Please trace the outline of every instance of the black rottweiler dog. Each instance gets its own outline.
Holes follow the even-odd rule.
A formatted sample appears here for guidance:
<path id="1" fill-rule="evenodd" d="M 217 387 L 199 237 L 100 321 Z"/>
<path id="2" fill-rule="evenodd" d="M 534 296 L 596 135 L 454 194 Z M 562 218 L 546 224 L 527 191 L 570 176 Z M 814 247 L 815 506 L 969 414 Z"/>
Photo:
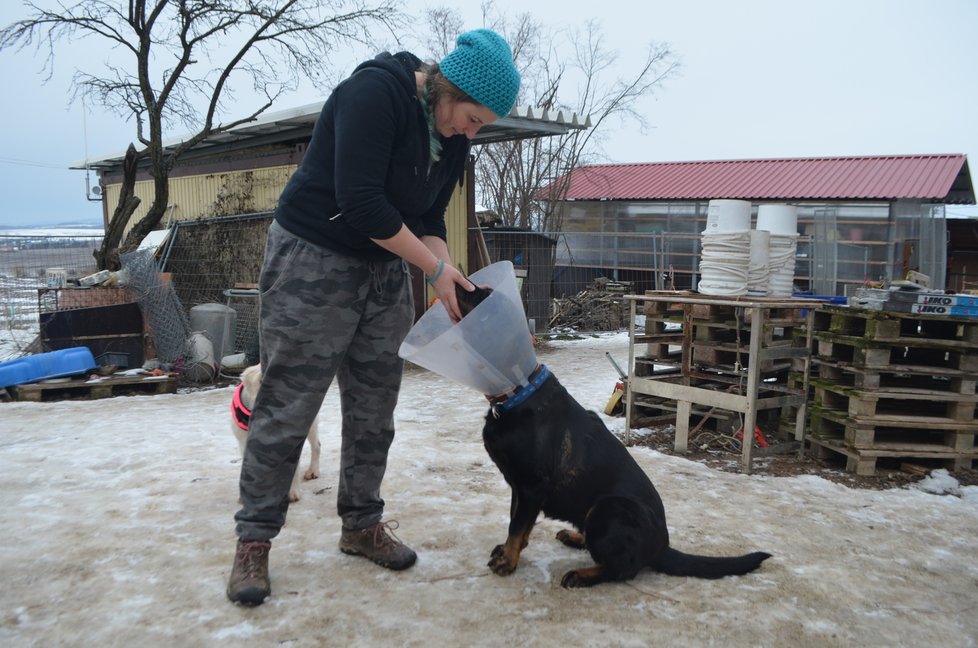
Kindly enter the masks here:
<path id="1" fill-rule="evenodd" d="M 710 557 L 687 554 L 670 547 L 663 503 L 652 483 L 627 450 L 595 413 L 584 409 L 542 364 L 530 378 L 530 385 L 510 395 L 494 397 L 482 431 L 485 448 L 513 491 L 507 541 L 493 549 L 489 566 L 499 576 L 514 572 L 540 511 L 548 517 L 571 523 L 577 530 L 561 530 L 556 538 L 570 547 L 588 550 L 596 565 L 567 572 L 560 581 L 563 587 L 589 587 L 603 582 L 630 580 L 646 567 L 670 575 L 716 579 L 731 575 L 742 575 L 757 569 L 771 554 L 756 552 L 736 557 Z M 467 314 L 492 291 L 479 288 L 474 293 L 455 288 L 463 314 Z"/>

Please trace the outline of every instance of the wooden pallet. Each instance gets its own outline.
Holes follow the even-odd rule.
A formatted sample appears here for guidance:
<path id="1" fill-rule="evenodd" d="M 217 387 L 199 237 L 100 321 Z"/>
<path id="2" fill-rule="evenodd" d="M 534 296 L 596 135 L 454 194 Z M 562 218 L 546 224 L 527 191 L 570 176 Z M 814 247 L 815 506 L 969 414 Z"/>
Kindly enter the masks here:
<path id="1" fill-rule="evenodd" d="M 635 336 L 636 343 L 644 343 L 646 358 L 674 362 L 681 360 L 682 351 L 685 341 L 685 337 L 682 331 L 665 330 L 655 333 Z M 646 327 L 649 328 L 650 324 L 647 320 Z"/>
<path id="2" fill-rule="evenodd" d="M 699 342 L 694 346 L 692 357 L 693 364 L 705 368 L 714 368 L 729 371 L 734 371 L 749 368 L 749 344 L 740 345 L 727 343 L 709 342 Z M 760 368 L 764 373 L 766 377 L 787 372 L 793 366 L 789 359 L 781 360 L 765 360 L 760 363 Z M 794 345 L 788 343 L 764 344 L 764 349 L 779 348 L 789 348 Z"/>
<path id="3" fill-rule="evenodd" d="M 978 374 L 978 320 L 968 318 L 921 315 L 888 311 L 877 311 L 827 306 L 815 310 L 813 321 L 814 336 L 817 341 L 815 360 L 827 359 L 843 366 L 885 370 L 898 366 L 910 367 L 914 371 L 942 368 Z"/>
<path id="4" fill-rule="evenodd" d="M 42 382 L 20 385 L 9 388 L 14 400 L 39 402 L 69 399 L 78 399 L 91 400 L 123 395 L 158 394 L 176 393 L 177 379 L 171 376 L 149 377 L 142 376 L 132 377 L 113 376 L 94 381 L 90 381 L 84 378 Z"/>
<path id="5" fill-rule="evenodd" d="M 692 304 L 690 310 L 691 316 L 694 321 L 718 324 L 730 328 L 747 328 L 750 322 L 751 314 L 749 309 L 727 305 L 701 304 Z M 801 325 L 804 321 L 804 308 L 772 307 L 765 309 L 765 325 L 773 327 Z M 753 302 L 764 303 L 764 298 L 750 298 Z M 770 300 L 775 303 L 784 300 Z"/>
<path id="6" fill-rule="evenodd" d="M 845 412 L 848 417 L 865 420 L 880 421 L 885 418 L 889 420 L 919 420 L 923 417 L 938 417 L 958 422 L 972 422 L 975 415 L 975 396 L 972 389 L 970 394 L 965 394 L 911 387 L 866 390 L 849 387 L 821 378 L 812 378 L 810 382 L 815 392 L 815 404 L 828 409 Z"/>
<path id="7" fill-rule="evenodd" d="M 678 302 L 645 302 L 645 334 L 636 337 L 635 341 L 645 343 L 647 357 L 664 361 L 680 361 L 682 348 L 687 344 L 692 350 L 692 362 L 700 367 L 727 370 L 740 370 L 748 366 L 752 310 L 728 304 L 681 303 L 684 293 L 648 291 L 646 295 L 675 297 Z M 759 331 L 762 347 L 766 349 L 781 347 L 802 347 L 806 345 L 803 333 L 805 321 L 804 308 L 773 306 L 765 310 L 764 326 Z M 786 367 L 768 361 L 760 368 L 767 372 L 780 372 Z M 709 299 L 709 296 L 695 295 L 699 299 Z M 775 299 L 772 303 L 783 303 Z"/>
<path id="8" fill-rule="evenodd" d="M 853 448 L 838 440 L 828 439 L 808 438 L 814 455 L 820 459 L 826 459 L 837 454 L 846 456 L 846 471 L 864 476 L 871 476 L 876 473 L 878 459 L 889 458 L 897 459 L 906 458 L 939 460 L 952 470 L 970 469 L 974 461 L 978 456 L 978 451 L 964 452 L 947 450 L 938 446 L 924 444 L 918 447 L 903 445 L 891 448 L 884 446 L 868 449 Z"/>
<path id="9" fill-rule="evenodd" d="M 978 431 L 978 421 L 974 420 L 962 421 L 939 415 L 881 414 L 871 417 L 851 417 L 846 412 L 827 408 L 818 403 L 813 403 L 810 408 L 811 420 L 811 433 L 816 436 L 842 438 L 854 447 L 871 447 L 873 443 L 896 436 L 903 438 L 915 437 L 921 439 L 942 436 L 946 438 L 958 435 L 972 439 Z"/>
<path id="10" fill-rule="evenodd" d="M 812 445 L 848 456 L 847 469 L 863 475 L 874 474 L 877 457 L 942 459 L 955 469 L 970 468 L 973 460 L 978 454 L 974 441 L 978 428 L 978 422 L 954 420 L 944 416 L 912 415 L 877 415 L 873 417 L 853 417 L 843 411 L 831 410 L 817 403 L 812 406 L 808 439 Z"/>
<path id="11" fill-rule="evenodd" d="M 966 343 L 947 340 L 914 341 L 912 347 L 906 339 L 889 342 L 870 341 L 866 339 L 839 335 L 818 330 L 814 334 L 816 341 L 816 358 L 830 360 L 842 366 L 879 370 L 891 370 L 895 366 L 902 366 L 914 371 L 948 369 L 969 373 L 978 373 L 978 349 Z"/>
<path id="12" fill-rule="evenodd" d="M 975 437 L 978 432 L 975 395 L 978 376 L 978 321 L 964 318 L 824 306 L 816 309 L 813 319 L 814 348 L 810 386 L 814 395 L 807 437 L 816 453 L 846 455 L 847 469 L 865 475 L 874 474 L 878 458 L 907 458 L 940 460 L 954 469 L 970 468 L 976 456 Z"/>
<path id="13" fill-rule="evenodd" d="M 814 313 L 814 330 L 873 341 L 886 341 L 913 345 L 917 342 L 927 342 L 937 340 L 955 341 L 978 348 L 978 320 L 969 318 L 924 315 L 889 311 L 878 311 L 830 306 L 821 306 Z"/>
<path id="14" fill-rule="evenodd" d="M 643 307 L 643 311 L 646 316 L 659 317 L 670 317 L 677 318 L 681 323 L 683 315 L 683 306 L 681 302 L 682 299 L 694 296 L 699 297 L 699 295 L 690 291 L 646 291 L 645 294 L 651 296 L 663 296 L 669 298 L 675 298 L 677 302 L 665 301 L 645 301 Z"/>
<path id="15" fill-rule="evenodd" d="M 636 376 L 643 377 L 657 377 L 674 374 L 680 371 L 678 366 L 681 362 L 681 351 L 657 356 L 640 356 L 635 358 L 634 370 Z"/>
<path id="16" fill-rule="evenodd" d="M 874 369 L 856 367 L 825 358 L 814 358 L 813 363 L 812 378 L 821 378 L 841 387 L 862 390 L 883 390 L 890 391 L 913 390 L 927 390 L 936 392 L 935 396 L 940 397 L 945 393 L 975 396 L 978 377 L 974 372 L 962 371 L 946 367 L 923 367 L 898 364 Z"/>

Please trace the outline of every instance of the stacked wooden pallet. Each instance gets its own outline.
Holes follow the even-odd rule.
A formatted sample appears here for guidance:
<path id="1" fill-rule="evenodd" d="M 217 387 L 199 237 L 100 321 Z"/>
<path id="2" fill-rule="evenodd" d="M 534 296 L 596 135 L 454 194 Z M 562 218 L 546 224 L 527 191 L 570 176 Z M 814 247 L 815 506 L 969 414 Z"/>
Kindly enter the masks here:
<path id="1" fill-rule="evenodd" d="M 815 312 L 812 386 L 814 393 L 808 440 L 819 454 L 841 453 L 847 457 L 847 469 L 862 475 L 874 475 L 879 458 L 939 460 L 952 469 L 970 468 L 977 453 L 974 442 L 978 427 L 976 416 L 976 379 L 978 375 L 978 320 L 963 318 L 826 306 Z"/>
<path id="2" fill-rule="evenodd" d="M 693 363 L 703 367 L 728 369 L 743 369 L 749 366 L 748 344 L 749 340 L 750 313 L 746 310 L 728 306 L 716 306 L 696 305 L 691 308 L 692 322 L 694 328 Z M 766 310 L 761 340 L 761 348 L 768 349 L 793 347 L 798 344 L 795 332 L 801 329 L 804 323 L 803 308 L 772 307 Z M 771 359 L 762 360 L 761 367 L 767 379 L 776 373 L 783 382 L 783 375 L 790 367 L 790 360 L 782 358 L 778 361 Z"/>
<path id="3" fill-rule="evenodd" d="M 751 309 L 731 304 L 728 298 L 711 304 L 709 296 L 686 292 L 649 291 L 644 294 L 658 299 L 644 302 L 645 333 L 635 336 L 634 342 L 644 344 L 645 353 L 635 356 L 635 375 L 721 392 L 744 395 L 746 387 L 745 381 L 751 362 L 750 343 L 752 328 Z M 761 372 L 759 400 L 797 394 L 801 390 L 787 386 L 792 353 L 805 349 L 805 339 L 797 334 L 805 322 L 803 307 L 786 307 L 783 300 L 772 300 L 770 308 L 764 308 L 764 321 L 755 333 L 760 336 L 760 352 L 756 361 Z M 636 393 L 633 426 L 656 425 L 676 421 L 677 400 Z M 739 427 L 741 415 L 705 403 L 692 402 L 691 417 L 694 425 L 701 420 L 710 427 L 730 433 Z"/>
<path id="4" fill-rule="evenodd" d="M 94 379 L 78 378 L 62 378 L 20 385 L 8 388 L 14 400 L 37 402 L 70 399 L 92 400 L 124 395 L 139 395 L 172 394 L 177 391 L 177 378 L 168 375 L 160 376 L 113 376 Z"/>
<path id="5" fill-rule="evenodd" d="M 675 291 L 669 292 L 649 291 L 645 294 L 668 296 L 674 297 L 677 301 L 648 301 L 643 304 L 645 319 L 645 333 L 635 336 L 635 343 L 644 344 L 645 354 L 636 356 L 635 369 L 637 375 L 648 376 L 665 373 L 674 373 L 677 365 L 682 362 L 682 352 L 688 335 L 683 331 L 685 312 L 681 298 L 695 294 L 688 291 Z"/>

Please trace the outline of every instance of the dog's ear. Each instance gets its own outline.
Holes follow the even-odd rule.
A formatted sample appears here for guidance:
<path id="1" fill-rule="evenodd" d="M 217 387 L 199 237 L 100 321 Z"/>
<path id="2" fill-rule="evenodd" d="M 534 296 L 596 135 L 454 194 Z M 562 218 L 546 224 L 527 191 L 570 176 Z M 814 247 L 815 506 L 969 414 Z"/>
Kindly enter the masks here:
<path id="1" fill-rule="evenodd" d="M 257 394 L 260 387 L 262 374 L 260 364 L 248 367 L 241 373 L 241 381 L 247 391 L 252 395 Z"/>
<path id="2" fill-rule="evenodd" d="M 482 288 L 472 283 L 475 287 L 475 291 L 468 291 L 463 287 L 456 283 L 455 287 L 456 297 L 463 317 L 473 310 L 492 293 L 492 289 L 488 288 Z"/>

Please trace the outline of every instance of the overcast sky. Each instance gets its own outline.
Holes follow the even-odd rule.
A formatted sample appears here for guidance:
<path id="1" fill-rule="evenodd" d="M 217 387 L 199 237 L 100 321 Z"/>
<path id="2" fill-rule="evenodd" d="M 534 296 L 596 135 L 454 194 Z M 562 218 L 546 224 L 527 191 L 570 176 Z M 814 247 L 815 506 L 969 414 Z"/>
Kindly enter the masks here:
<path id="1" fill-rule="evenodd" d="M 682 61 L 682 73 L 640 106 L 651 127 L 642 135 L 631 125 L 612 125 L 604 150 L 611 162 L 637 162 L 852 155 L 963 153 L 978 161 L 978 86 L 973 73 L 978 60 L 978 3 L 974 0 L 821 0 L 802 3 L 780 0 L 697 1 L 571 0 L 497 0 L 497 6 L 514 14 L 528 10 L 548 27 L 573 27 L 598 17 L 608 43 L 619 50 L 622 77 L 630 73 L 650 40 L 668 43 Z M 42 62 L 29 53 L 0 52 L 3 87 L 0 109 L 4 148 L 0 154 L 0 225 L 44 224 L 101 218 L 101 204 L 85 200 L 85 172 L 66 170 L 73 162 L 120 152 L 134 137 L 132 126 L 94 106 L 69 105 L 68 86 L 74 67 L 97 72 L 102 60 L 79 47 L 56 61 L 56 75 L 45 86 L 40 71 Z M 329 90 L 306 88 L 272 108 L 281 110 L 323 99 Z M 0 5 L 0 25 L 25 17 L 19 0 L 8 0 Z M 469 29 L 480 26 L 477 8 L 466 9 Z M 977 209 L 951 206 L 949 215 L 978 214 Z M 432 3 L 410 0 L 410 6 L 421 7 Z"/>

